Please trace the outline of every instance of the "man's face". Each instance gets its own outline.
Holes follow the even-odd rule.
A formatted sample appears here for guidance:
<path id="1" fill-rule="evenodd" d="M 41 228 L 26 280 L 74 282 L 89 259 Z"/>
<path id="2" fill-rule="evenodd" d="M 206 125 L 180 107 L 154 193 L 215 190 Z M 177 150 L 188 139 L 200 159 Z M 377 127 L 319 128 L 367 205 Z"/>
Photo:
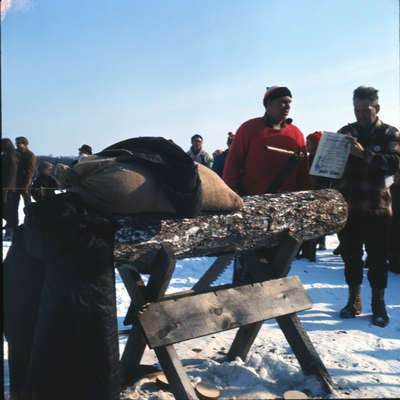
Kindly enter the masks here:
<path id="1" fill-rule="evenodd" d="M 267 102 L 267 113 L 272 120 L 275 121 L 281 121 L 287 118 L 289 113 L 291 102 L 291 97 L 289 96 L 284 96 L 268 101 Z"/>
<path id="2" fill-rule="evenodd" d="M 17 141 L 16 140 L 16 145 L 17 149 L 22 150 L 26 149 L 26 145 L 24 143 Z"/>
<path id="3" fill-rule="evenodd" d="M 354 112 L 358 123 L 363 127 L 367 127 L 373 124 L 376 120 L 379 109 L 379 105 L 377 104 L 374 105 L 369 99 L 359 99 L 355 98 L 353 103 L 354 105 Z"/>
<path id="4" fill-rule="evenodd" d="M 50 166 L 48 167 L 43 170 L 43 174 L 49 176 L 53 174 L 53 168 L 54 167 Z"/>
<path id="5" fill-rule="evenodd" d="M 192 149 L 197 152 L 199 152 L 202 148 L 202 139 L 200 138 L 195 138 L 191 140 L 192 145 Z"/>

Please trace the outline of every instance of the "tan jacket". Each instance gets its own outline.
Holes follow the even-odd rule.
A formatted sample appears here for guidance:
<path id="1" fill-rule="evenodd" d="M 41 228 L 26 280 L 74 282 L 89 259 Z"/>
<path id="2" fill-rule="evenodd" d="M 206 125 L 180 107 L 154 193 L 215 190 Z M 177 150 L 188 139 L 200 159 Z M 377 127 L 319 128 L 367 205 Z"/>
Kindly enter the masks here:
<path id="1" fill-rule="evenodd" d="M 27 191 L 31 183 L 35 173 L 36 161 L 36 156 L 29 150 L 27 149 L 22 151 L 18 150 L 20 157 L 17 174 L 17 188 Z"/>

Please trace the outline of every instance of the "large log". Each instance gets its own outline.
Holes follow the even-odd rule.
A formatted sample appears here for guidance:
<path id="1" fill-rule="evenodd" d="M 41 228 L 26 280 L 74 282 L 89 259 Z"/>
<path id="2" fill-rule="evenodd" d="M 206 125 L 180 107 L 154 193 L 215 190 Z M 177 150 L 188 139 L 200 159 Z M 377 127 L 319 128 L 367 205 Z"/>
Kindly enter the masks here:
<path id="1" fill-rule="evenodd" d="M 319 190 L 249 196 L 244 197 L 244 208 L 237 212 L 201 215 L 195 218 L 184 219 L 149 216 L 130 216 L 120 220 L 122 227 L 117 231 L 116 236 L 114 255 L 117 266 L 124 263 L 130 263 L 143 266 L 151 264 L 157 252 L 163 244 L 169 246 L 177 259 L 199 256 L 212 256 L 264 247 L 275 247 L 289 231 L 292 236 L 300 240 L 306 240 L 337 232 L 344 227 L 347 217 L 347 203 L 338 191 L 331 189 Z"/>

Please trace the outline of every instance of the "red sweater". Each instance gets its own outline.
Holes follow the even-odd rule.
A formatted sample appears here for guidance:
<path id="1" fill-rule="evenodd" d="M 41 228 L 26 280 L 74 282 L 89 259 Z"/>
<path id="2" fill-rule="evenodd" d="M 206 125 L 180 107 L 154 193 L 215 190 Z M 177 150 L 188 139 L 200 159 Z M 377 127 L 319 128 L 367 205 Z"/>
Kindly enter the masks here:
<path id="1" fill-rule="evenodd" d="M 306 154 L 306 146 L 303 134 L 297 127 L 291 124 L 287 124 L 279 130 L 265 125 L 264 119 L 260 117 L 248 121 L 241 125 L 236 134 L 229 151 L 223 174 L 224 181 L 235 190 L 240 189 L 241 194 L 246 195 L 261 194 L 266 193 L 267 189 L 288 159 L 287 155 L 265 151 L 265 145 L 296 151 L 299 149 Z M 311 189 L 308 160 L 301 160 L 278 191 L 282 192 Z"/>

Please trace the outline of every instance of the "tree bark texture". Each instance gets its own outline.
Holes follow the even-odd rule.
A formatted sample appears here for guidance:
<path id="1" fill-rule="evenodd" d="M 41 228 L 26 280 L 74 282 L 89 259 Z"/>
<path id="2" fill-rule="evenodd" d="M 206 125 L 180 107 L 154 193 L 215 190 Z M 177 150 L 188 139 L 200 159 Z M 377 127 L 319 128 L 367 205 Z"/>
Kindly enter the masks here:
<path id="1" fill-rule="evenodd" d="M 126 217 L 119 220 L 121 227 L 115 235 L 114 257 L 117 266 L 124 263 L 136 264 L 141 272 L 146 273 L 146 265 L 151 265 L 161 245 L 168 245 L 177 259 L 201 256 L 214 256 L 226 253 L 234 253 L 257 248 L 277 246 L 288 232 L 297 239 L 306 240 L 337 232 L 343 228 L 347 219 L 347 204 L 340 192 L 332 189 L 318 190 L 249 196 L 244 197 L 244 206 L 241 210 L 230 213 L 203 214 L 195 218 L 181 218 L 139 215 Z"/>

